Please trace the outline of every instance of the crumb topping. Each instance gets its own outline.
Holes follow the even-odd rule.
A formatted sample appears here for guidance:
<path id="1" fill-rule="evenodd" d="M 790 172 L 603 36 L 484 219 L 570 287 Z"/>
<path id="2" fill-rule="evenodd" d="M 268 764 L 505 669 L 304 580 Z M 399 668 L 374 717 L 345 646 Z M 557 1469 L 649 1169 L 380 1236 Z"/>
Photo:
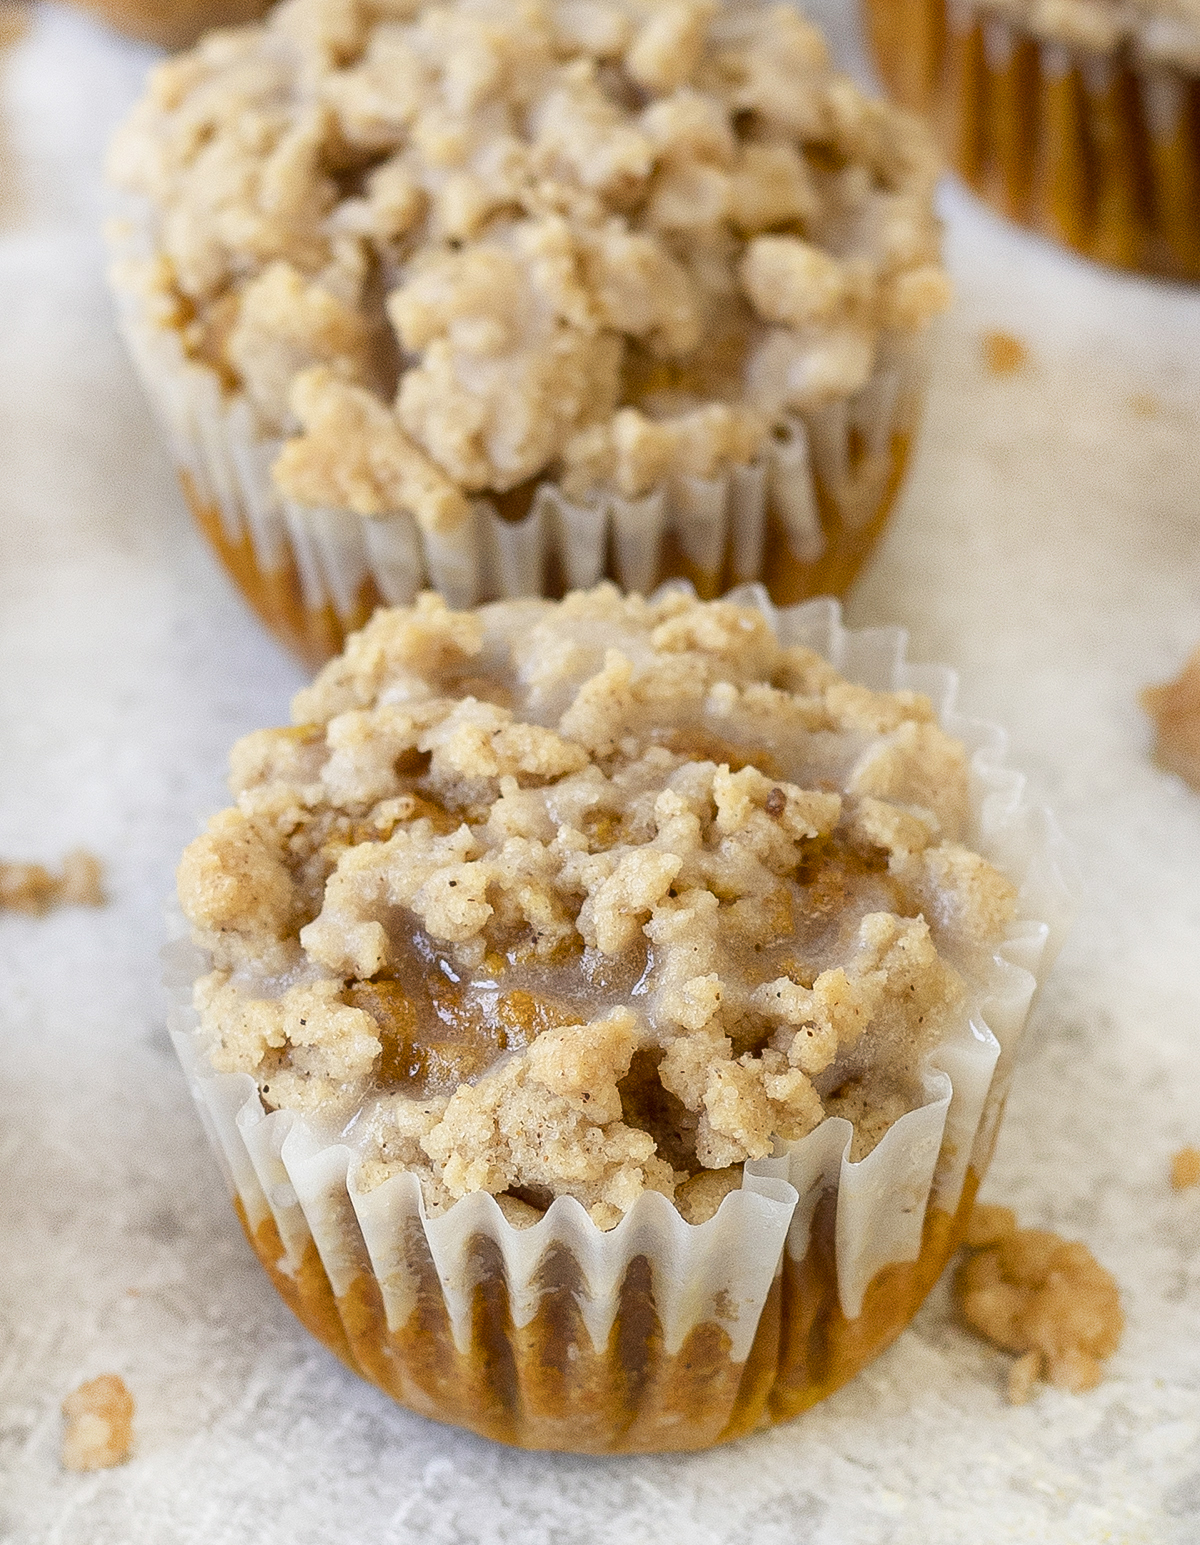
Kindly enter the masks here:
<path id="1" fill-rule="evenodd" d="M 115 1466 L 128 1461 L 132 1450 L 132 1423 L 135 1409 L 133 1397 L 118 1374 L 105 1374 L 84 1383 L 66 1397 L 62 1404 L 64 1423 L 61 1458 L 63 1468 L 70 1471 L 85 1472 Z"/>
<path id="2" fill-rule="evenodd" d="M 1146 689 L 1142 694 L 1142 704 L 1154 721 L 1156 729 L 1155 757 L 1162 766 L 1181 777 L 1195 789 L 1200 790 L 1200 649 L 1196 649 L 1175 681 Z"/>
<path id="3" fill-rule="evenodd" d="M 712 476 L 753 459 L 782 417 L 855 392 L 869 379 L 882 338 L 921 329 L 949 300 L 931 197 L 938 166 L 925 129 L 898 110 L 870 99 L 831 67 L 821 34 L 790 6 L 694 0 L 388 0 L 287 0 L 260 25 L 216 33 L 153 71 L 148 92 L 114 143 L 109 168 L 118 184 L 149 199 L 157 215 L 156 255 L 124 264 L 119 277 L 190 350 L 248 396 L 266 432 L 289 440 L 273 474 L 287 497 L 373 515 L 408 510 L 432 530 L 467 520 L 470 494 L 505 494 L 540 476 L 563 480 L 572 498 L 607 489 L 635 497 L 666 476 Z"/>
<path id="4" fill-rule="evenodd" d="M 1018 1229 L 1013 1211 L 1002 1206 L 976 1205 L 965 1242 L 968 1252 L 955 1277 L 955 1292 L 963 1316 L 972 1329 L 1004 1349 L 1020 1355 L 1010 1370 L 1008 1393 L 1011 1404 L 1025 1403 L 1039 1378 L 1076 1394 L 1095 1387 L 1103 1377 L 1101 1364 L 1115 1352 L 1124 1328 L 1119 1292 L 1113 1278 L 1080 1242 L 1065 1240 L 1048 1231 Z"/>
<path id="5" fill-rule="evenodd" d="M 879 693 L 847 682 L 810 649 L 783 647 L 757 609 L 670 592 L 648 601 L 602 586 L 555 603 L 530 599 L 456 614 L 431 594 L 411 608 L 381 611 L 294 701 L 295 726 L 247 736 L 232 753 L 234 804 L 185 853 L 178 880 L 184 909 L 213 966 L 195 992 L 212 1066 L 254 1075 L 266 1104 L 299 1110 L 356 1136 L 368 1186 L 403 1168 L 419 1173 L 431 1208 L 481 1189 L 542 1209 L 557 1195 L 575 1195 L 603 1227 L 617 1221 L 644 1189 L 689 1196 L 684 1215 L 699 1217 L 718 1194 L 700 1175 L 729 1174 L 838 1112 L 855 1122 L 857 1153 L 868 1151 L 896 1117 L 920 1103 L 922 1059 L 959 1019 L 1015 908 L 1013 884 L 963 843 L 968 817 L 967 756 L 918 693 Z"/>
<path id="6" fill-rule="evenodd" d="M 56 875 L 39 863 L 0 860 L 0 910 L 6 908 L 32 915 L 42 915 L 58 905 L 104 906 L 106 900 L 102 880 L 102 865 L 94 855 L 82 848 L 68 853 L 64 859 L 61 874 Z"/>

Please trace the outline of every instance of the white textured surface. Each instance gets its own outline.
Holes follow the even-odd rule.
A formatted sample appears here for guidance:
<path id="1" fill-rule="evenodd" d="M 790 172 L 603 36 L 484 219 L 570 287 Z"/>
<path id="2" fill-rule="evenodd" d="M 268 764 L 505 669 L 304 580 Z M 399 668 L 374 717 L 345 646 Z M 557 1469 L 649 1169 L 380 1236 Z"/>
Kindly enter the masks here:
<path id="1" fill-rule="evenodd" d="M 1005 229 L 955 194 L 946 198 L 961 303 L 946 329 L 921 459 L 891 533 L 848 607 L 851 623 L 902 622 L 913 631 L 913 656 L 959 665 L 965 706 L 1010 725 L 1014 752 L 1073 839 L 1086 890 L 1082 913 L 1027 1042 L 988 1191 L 1034 1221 L 1085 1237 L 1123 1286 L 1130 1327 L 1105 1383 L 1086 1398 L 1047 1392 L 1014 1411 L 998 1395 L 1006 1362 L 955 1327 L 941 1288 L 899 1343 L 853 1385 L 798 1422 L 707 1456 L 607 1461 L 514 1455 L 407 1415 L 352 1377 L 295 1326 L 240 1239 L 162 1028 L 157 985 L 161 906 L 178 850 L 222 796 L 223 754 L 237 733 L 281 719 L 300 675 L 241 607 L 193 534 L 111 326 L 100 270 L 98 167 L 103 136 L 135 92 L 147 56 L 49 8 L 0 74 L 0 854 L 53 859 L 79 841 L 105 856 L 114 900 L 108 910 L 0 920 L 0 1534 L 11 1545 L 492 1545 L 983 1545 L 1034 1542 L 1194 1545 L 1200 1535 L 1200 1193 L 1172 1194 L 1165 1181 L 1170 1152 L 1200 1137 L 1200 801 L 1150 764 L 1136 688 L 1171 673 L 1200 633 L 1200 295 L 1098 273 Z M 138 1455 L 127 1467 L 85 1478 L 59 1473 L 57 1403 L 82 1377 L 119 1370 L 137 1396 Z M 979 365 L 979 333 L 1004 325 L 1036 347 L 1026 376 L 991 381 Z M 1157 416 L 1135 417 L 1133 394 L 1154 394 Z"/>

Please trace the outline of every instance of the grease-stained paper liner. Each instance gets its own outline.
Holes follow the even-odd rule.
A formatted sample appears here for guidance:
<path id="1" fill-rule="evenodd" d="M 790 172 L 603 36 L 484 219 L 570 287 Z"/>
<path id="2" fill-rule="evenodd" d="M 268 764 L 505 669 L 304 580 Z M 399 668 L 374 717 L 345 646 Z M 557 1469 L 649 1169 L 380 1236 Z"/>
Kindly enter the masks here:
<path id="1" fill-rule="evenodd" d="M 112 274 L 123 334 L 148 396 L 164 426 L 192 512 L 233 577 L 271 630 L 313 664 L 323 663 L 379 604 L 407 605 L 421 588 L 435 587 L 456 608 L 491 599 L 587 588 L 606 576 L 643 594 L 671 575 L 686 578 L 707 598 L 735 584 L 761 579 L 781 605 L 847 588 L 881 530 L 904 477 L 923 398 L 928 345 L 924 336 L 893 333 L 881 337 L 874 375 L 858 393 L 785 420 L 758 460 L 711 478 L 679 477 L 639 499 L 601 492 L 585 501 L 571 501 L 551 481 L 539 485 L 525 516 L 505 519 L 487 497 L 473 500 L 470 519 L 452 532 L 429 532 L 406 513 L 364 518 L 345 510 L 305 507 L 281 497 L 269 471 L 285 442 L 264 430 L 248 397 L 227 387 L 213 368 L 187 355 L 178 328 L 123 277 L 122 261 L 145 248 L 140 233 L 113 231 L 116 261 Z"/>
<path id="2" fill-rule="evenodd" d="M 1180 28 L 1164 21 L 1146 27 L 1140 39 L 1104 54 L 1035 35 L 1013 19 L 965 0 L 865 0 L 867 22 L 877 64 L 890 91 L 902 104 L 932 117 L 950 161 L 969 185 L 1004 213 L 1101 262 L 1177 278 L 1200 280 L 1200 51 L 1189 59 L 1179 53 Z"/>
<path id="3" fill-rule="evenodd" d="M 955 677 L 948 669 L 906 664 L 900 630 L 847 631 L 836 602 L 824 598 L 777 614 L 759 585 L 737 593 L 772 617 L 782 640 L 816 647 L 844 676 L 875 688 L 927 692 L 947 730 L 971 752 L 971 843 L 1019 884 L 1018 910 L 970 1013 L 926 1059 L 923 1104 L 896 1121 L 869 1155 L 852 1163 L 850 1122 L 834 1117 L 772 1158 L 746 1164 L 743 1184 L 704 1225 L 689 1225 L 663 1196 L 645 1193 L 615 1229 L 602 1233 L 573 1198 L 558 1198 L 535 1226 L 516 1230 L 487 1193 L 466 1196 L 438 1217 L 428 1217 L 416 1177 L 400 1173 L 371 1191 L 359 1188 L 353 1151 L 290 1112 L 265 1113 L 250 1075 L 213 1075 L 199 1047 L 189 988 L 206 959 L 188 943 L 171 945 L 172 1035 L 247 1231 L 281 1291 L 306 1324 L 354 1368 L 415 1410 L 521 1446 L 596 1452 L 699 1448 L 796 1413 L 848 1378 L 907 1323 L 957 1244 L 992 1150 L 1014 1052 L 1036 989 L 1058 949 L 1071 910 L 1059 838 L 1049 815 L 1027 802 L 1023 777 L 1003 766 L 1004 734 L 954 711 Z"/>

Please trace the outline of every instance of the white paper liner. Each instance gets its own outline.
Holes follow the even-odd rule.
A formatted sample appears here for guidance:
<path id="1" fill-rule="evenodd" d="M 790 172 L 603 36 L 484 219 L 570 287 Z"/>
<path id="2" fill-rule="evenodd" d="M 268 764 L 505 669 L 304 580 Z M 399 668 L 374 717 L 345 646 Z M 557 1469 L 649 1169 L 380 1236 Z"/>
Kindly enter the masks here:
<path id="1" fill-rule="evenodd" d="M 818 513 L 817 479 L 845 529 L 856 532 L 879 511 L 886 490 L 895 437 L 915 431 L 923 388 L 927 344 L 924 336 L 886 335 L 880 340 L 875 374 L 857 394 L 787 419 L 756 461 L 707 479 L 683 478 L 636 500 L 600 491 L 581 503 L 567 499 L 555 484 L 540 484 L 526 518 L 506 521 L 486 497 L 473 501 L 472 518 L 451 533 L 427 531 L 405 514 L 366 518 L 284 501 L 269 474 L 284 441 L 263 429 L 248 398 L 223 386 L 214 369 L 187 356 L 177 329 L 120 277 L 120 260 L 146 251 L 147 233 L 136 228 L 110 232 L 115 261 L 112 279 L 123 335 L 151 403 L 200 504 L 216 510 L 227 542 L 248 540 L 259 569 L 267 578 L 285 568 L 289 546 L 299 572 L 305 604 L 315 612 L 330 608 L 345 625 L 359 624 L 362 584 L 368 577 L 392 605 L 431 585 L 459 608 L 490 599 L 545 593 L 555 575 L 569 588 L 586 588 L 607 574 L 628 590 L 649 591 L 661 578 L 660 552 L 668 531 L 697 570 L 719 582 L 728 565 L 737 583 L 766 578 L 761 567 L 768 504 L 778 513 L 795 560 L 810 565 L 820 558 L 830 540 Z"/>
<path id="2" fill-rule="evenodd" d="M 785 1250 L 797 1261 L 808 1252 L 814 1211 L 823 1196 L 834 1193 L 838 1300 L 848 1321 L 859 1316 L 867 1286 L 885 1266 L 917 1260 L 928 1208 L 954 1214 L 970 1166 L 980 1177 L 988 1165 L 1016 1047 L 1034 994 L 1060 946 L 1072 910 L 1061 841 L 1050 815 L 1027 801 L 1023 776 L 1002 766 L 1007 741 L 999 728 L 961 716 L 955 709 L 956 676 L 947 668 L 905 662 L 905 635 L 898 629 L 847 631 L 836 602 L 824 598 L 777 613 L 758 584 L 733 594 L 771 617 L 783 643 L 813 646 L 849 679 L 877 689 L 922 691 L 930 696 L 943 726 L 970 750 L 971 821 L 967 841 L 1019 884 L 1018 911 L 971 1013 L 926 1059 L 923 1104 L 897 1120 L 870 1154 L 856 1164 L 850 1157 L 852 1126 L 834 1117 L 776 1157 L 746 1164 L 742 1190 L 729 1195 L 709 1222 L 690 1226 L 663 1196 L 645 1193 L 617 1227 L 602 1233 L 574 1199 L 559 1198 L 536 1225 L 520 1231 L 506 1222 L 495 1199 L 483 1193 L 463 1198 L 439 1217 L 428 1217 L 415 1176 L 400 1173 L 369 1192 L 357 1185 L 355 1156 L 348 1145 L 323 1141 L 308 1122 L 288 1112 L 265 1113 L 250 1075 L 213 1075 L 199 1047 L 188 984 L 206 967 L 202 954 L 181 940 L 169 948 L 173 1038 L 208 1130 L 253 1231 L 271 1217 L 285 1247 L 280 1269 L 294 1276 L 312 1240 L 336 1295 L 345 1294 L 356 1276 L 369 1269 L 380 1286 L 390 1331 L 399 1331 L 415 1306 L 416 1281 L 404 1242 L 414 1222 L 428 1242 L 459 1351 L 467 1351 L 473 1274 L 470 1245 L 481 1234 L 494 1243 L 504 1263 L 514 1323 L 526 1325 L 538 1309 L 540 1266 L 552 1244 L 564 1245 L 578 1264 L 582 1280 L 581 1313 L 595 1348 L 605 1348 L 626 1267 L 640 1254 L 648 1258 L 667 1352 L 675 1353 L 695 1326 L 714 1319 L 729 1335 L 732 1361 L 744 1361 Z"/>

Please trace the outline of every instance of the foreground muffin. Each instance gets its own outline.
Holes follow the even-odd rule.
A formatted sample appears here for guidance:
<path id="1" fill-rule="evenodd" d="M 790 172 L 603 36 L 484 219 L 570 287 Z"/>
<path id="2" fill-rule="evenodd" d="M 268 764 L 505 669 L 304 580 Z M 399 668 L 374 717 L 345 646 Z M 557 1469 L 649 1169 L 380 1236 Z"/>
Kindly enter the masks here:
<path id="1" fill-rule="evenodd" d="M 896 634 L 844 635 L 827 600 L 774 617 L 759 604 L 701 603 L 680 589 L 647 601 L 604 587 L 562 601 L 511 601 L 456 614 L 434 596 L 377 616 L 294 702 L 295 727 L 249 735 L 232 753 L 236 802 L 184 854 L 178 889 L 199 955 L 179 962 L 178 983 L 195 982 L 175 1021 L 176 1041 L 227 1164 L 247 1234 L 289 1305 L 347 1363 L 414 1410 L 520 1446 L 598 1452 L 699 1448 L 800 1411 L 846 1380 L 905 1326 L 958 1242 L 990 1153 L 1013 1049 L 1063 916 L 1062 887 L 1018 778 L 993 767 L 995 734 L 948 716 L 949 679 L 901 665 Z M 946 729 L 915 685 L 939 691 Z"/>
<path id="2" fill-rule="evenodd" d="M 1190 0 L 865 0 L 868 26 L 880 72 L 898 101 L 932 116 L 947 154 L 961 175 L 1002 212 L 1104 263 L 1179 278 L 1200 280 L 1200 3 Z"/>
<path id="3" fill-rule="evenodd" d="M 312 659 L 325 659 L 378 602 L 407 603 L 427 583 L 456 603 L 590 585 L 606 573 L 631 590 L 684 574 L 706 595 L 760 575 L 780 602 L 846 587 L 876 537 L 903 476 L 915 428 L 927 323 L 948 299 L 931 196 L 938 165 L 924 128 L 832 71 L 821 35 L 789 6 L 634 0 L 451 0 L 442 5 L 366 5 L 354 0 L 288 0 L 261 26 L 219 34 L 162 67 L 111 151 L 111 175 L 138 199 L 112 272 L 132 351 L 170 431 L 192 509 L 266 622 Z"/>

